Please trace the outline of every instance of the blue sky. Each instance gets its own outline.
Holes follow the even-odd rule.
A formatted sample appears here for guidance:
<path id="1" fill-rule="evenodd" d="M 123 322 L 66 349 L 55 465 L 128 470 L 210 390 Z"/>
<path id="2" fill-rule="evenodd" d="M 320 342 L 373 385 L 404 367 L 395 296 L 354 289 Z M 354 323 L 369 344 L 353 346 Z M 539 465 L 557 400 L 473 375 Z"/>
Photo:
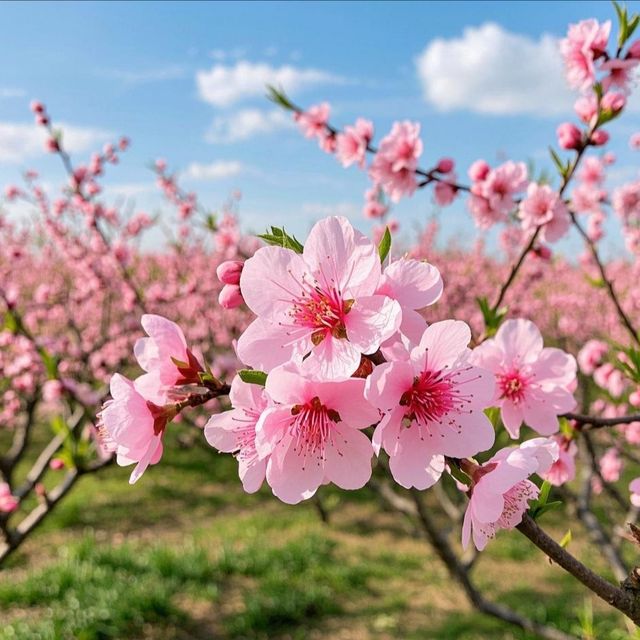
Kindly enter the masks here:
<path id="1" fill-rule="evenodd" d="M 552 40 L 565 34 L 568 23 L 585 17 L 614 18 L 609 2 L 507 2 L 246 3 L 132 2 L 35 4 L 4 2 L 0 6 L 4 37 L 0 51 L 0 184 L 15 182 L 24 168 L 36 167 L 53 186 L 63 178 L 54 158 L 42 154 L 32 131 L 28 102 L 35 97 L 45 102 L 54 119 L 68 126 L 68 141 L 80 161 L 111 135 L 127 134 L 134 144 L 120 165 L 111 169 L 106 183 L 112 198 L 121 193 L 133 198 L 138 208 L 155 212 L 164 209 L 146 165 L 160 155 L 185 175 L 184 185 L 197 191 L 205 204 L 215 209 L 232 189 L 242 189 L 241 217 L 245 227 L 260 230 L 268 223 L 282 223 L 302 235 L 316 218 L 334 212 L 345 213 L 366 228 L 359 214 L 367 177 L 355 169 L 345 171 L 292 128 L 262 96 L 260 77 L 287 78 L 291 95 L 302 105 L 327 100 L 332 104 L 335 122 L 342 126 L 363 115 L 374 120 L 378 134 L 384 135 L 395 118 L 420 120 L 425 148 L 422 165 L 428 166 L 444 154 L 456 158 L 462 175 L 478 156 L 494 163 L 506 156 L 544 165 L 558 123 L 570 117 L 572 101 L 559 70 Z M 636 100 L 625 120 L 611 126 L 619 161 L 612 180 L 633 177 L 638 161 L 627 148 L 628 134 L 640 129 L 640 100 Z M 420 193 L 399 205 L 394 212 L 406 234 L 436 212 L 429 193 Z M 468 240 L 475 235 L 462 202 L 440 213 L 445 235 Z M 630 9 L 640 10 L 639 2 L 631 2 Z"/>

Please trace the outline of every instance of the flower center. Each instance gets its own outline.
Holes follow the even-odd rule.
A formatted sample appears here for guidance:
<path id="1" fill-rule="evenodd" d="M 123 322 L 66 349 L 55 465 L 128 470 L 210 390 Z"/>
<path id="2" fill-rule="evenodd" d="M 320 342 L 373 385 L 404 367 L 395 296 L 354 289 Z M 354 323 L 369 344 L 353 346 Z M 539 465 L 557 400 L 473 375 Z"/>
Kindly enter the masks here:
<path id="1" fill-rule="evenodd" d="M 335 289 L 328 292 L 324 291 L 318 287 L 302 292 L 302 296 L 294 301 L 290 314 L 295 324 L 312 330 L 312 340 L 316 346 L 329 334 L 336 338 L 345 339 L 347 335 L 345 324 L 345 317 L 353 307 L 354 299 L 343 300 L 339 292 Z"/>
<path id="2" fill-rule="evenodd" d="M 437 421 L 454 408 L 456 404 L 452 381 L 440 371 L 436 372 L 426 371 L 415 377 L 412 386 L 401 396 L 400 405 L 408 407 L 404 417 L 411 422 L 415 420 L 422 424 Z"/>
<path id="3" fill-rule="evenodd" d="M 516 404 L 520 403 L 524 400 L 527 387 L 528 387 L 528 380 L 517 370 L 506 374 L 497 376 L 499 387 L 501 391 L 501 397 L 509 400 Z"/>
<path id="4" fill-rule="evenodd" d="M 317 396 L 303 405 L 296 405 L 292 407 L 291 412 L 293 418 L 290 424 L 290 433 L 295 438 L 294 449 L 299 455 L 316 457 L 318 464 L 324 462 L 325 446 L 333 438 L 333 426 L 342 420 L 338 412 L 323 405 Z"/>

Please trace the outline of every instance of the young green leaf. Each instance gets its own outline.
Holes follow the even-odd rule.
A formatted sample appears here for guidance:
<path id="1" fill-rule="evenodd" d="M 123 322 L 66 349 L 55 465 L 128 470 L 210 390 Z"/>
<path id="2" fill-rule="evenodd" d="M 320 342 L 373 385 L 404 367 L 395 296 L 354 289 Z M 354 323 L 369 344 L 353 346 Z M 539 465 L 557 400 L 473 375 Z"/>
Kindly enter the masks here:
<path id="1" fill-rule="evenodd" d="M 249 384 L 254 384 L 262 386 L 265 386 L 267 379 L 267 374 L 261 371 L 248 369 L 238 370 L 238 374 L 242 381 Z"/>
<path id="2" fill-rule="evenodd" d="M 392 238 L 388 227 L 386 227 L 384 234 L 378 246 L 378 251 L 380 258 L 381 263 L 385 263 L 384 262 L 388 255 L 391 247 Z"/>
<path id="3" fill-rule="evenodd" d="M 297 253 L 302 253 L 304 246 L 294 237 L 286 233 L 285 229 L 272 226 L 271 231 L 264 234 L 259 234 L 258 237 L 264 240 L 267 244 L 281 247 L 293 250 Z"/>

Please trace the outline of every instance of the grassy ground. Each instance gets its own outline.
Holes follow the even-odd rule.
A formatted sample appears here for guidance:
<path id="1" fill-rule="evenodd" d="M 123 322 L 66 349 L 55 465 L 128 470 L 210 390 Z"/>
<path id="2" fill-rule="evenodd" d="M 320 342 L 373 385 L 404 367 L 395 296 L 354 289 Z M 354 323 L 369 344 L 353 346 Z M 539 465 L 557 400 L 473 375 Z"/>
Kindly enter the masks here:
<path id="1" fill-rule="evenodd" d="M 324 500 L 331 512 L 330 525 L 322 523 L 312 503 L 291 508 L 276 501 L 265 488 L 254 497 L 242 494 L 233 459 L 199 446 L 186 450 L 169 445 L 161 465 L 151 469 L 134 488 L 127 485 L 128 470 L 115 467 L 85 479 L 0 574 L 0 639 L 87 640 L 138 638 L 165 640 L 253 639 L 420 640 L 483 640 L 532 639 L 530 635 L 474 612 L 435 556 L 404 520 L 381 509 L 367 490 L 350 494 L 325 491 Z M 630 637 L 621 618 L 595 600 L 515 533 L 506 533 L 484 553 L 474 571 L 488 595 L 540 621 L 549 622 L 580 637 L 617 640 Z M 574 541 L 572 551 L 584 555 L 587 551 Z"/>

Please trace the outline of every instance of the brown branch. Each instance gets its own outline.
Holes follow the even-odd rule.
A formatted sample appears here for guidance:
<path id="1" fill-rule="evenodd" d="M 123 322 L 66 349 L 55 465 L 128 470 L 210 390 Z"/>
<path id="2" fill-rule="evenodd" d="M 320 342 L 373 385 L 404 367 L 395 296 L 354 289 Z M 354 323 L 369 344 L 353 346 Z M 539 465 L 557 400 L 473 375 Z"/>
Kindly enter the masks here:
<path id="1" fill-rule="evenodd" d="M 640 592 L 630 586 L 625 582 L 625 588 L 615 586 L 588 568 L 557 543 L 545 532 L 538 525 L 529 515 L 525 514 L 517 529 L 550 558 L 603 600 L 623 613 L 635 623 L 640 625 Z"/>
<path id="2" fill-rule="evenodd" d="M 610 298 L 623 325 L 636 344 L 640 346 L 640 335 L 623 308 L 614 289 L 612 281 L 607 276 L 606 271 L 598 253 L 597 247 L 578 221 L 574 212 L 570 211 L 572 222 L 587 245 L 596 264 L 602 280 L 608 292 Z"/>
<path id="3" fill-rule="evenodd" d="M 634 414 L 626 416 L 607 418 L 571 413 L 567 413 L 560 416 L 569 420 L 573 420 L 577 422 L 581 425 L 587 425 L 593 429 L 631 423 L 636 422 L 640 422 L 640 414 Z"/>

